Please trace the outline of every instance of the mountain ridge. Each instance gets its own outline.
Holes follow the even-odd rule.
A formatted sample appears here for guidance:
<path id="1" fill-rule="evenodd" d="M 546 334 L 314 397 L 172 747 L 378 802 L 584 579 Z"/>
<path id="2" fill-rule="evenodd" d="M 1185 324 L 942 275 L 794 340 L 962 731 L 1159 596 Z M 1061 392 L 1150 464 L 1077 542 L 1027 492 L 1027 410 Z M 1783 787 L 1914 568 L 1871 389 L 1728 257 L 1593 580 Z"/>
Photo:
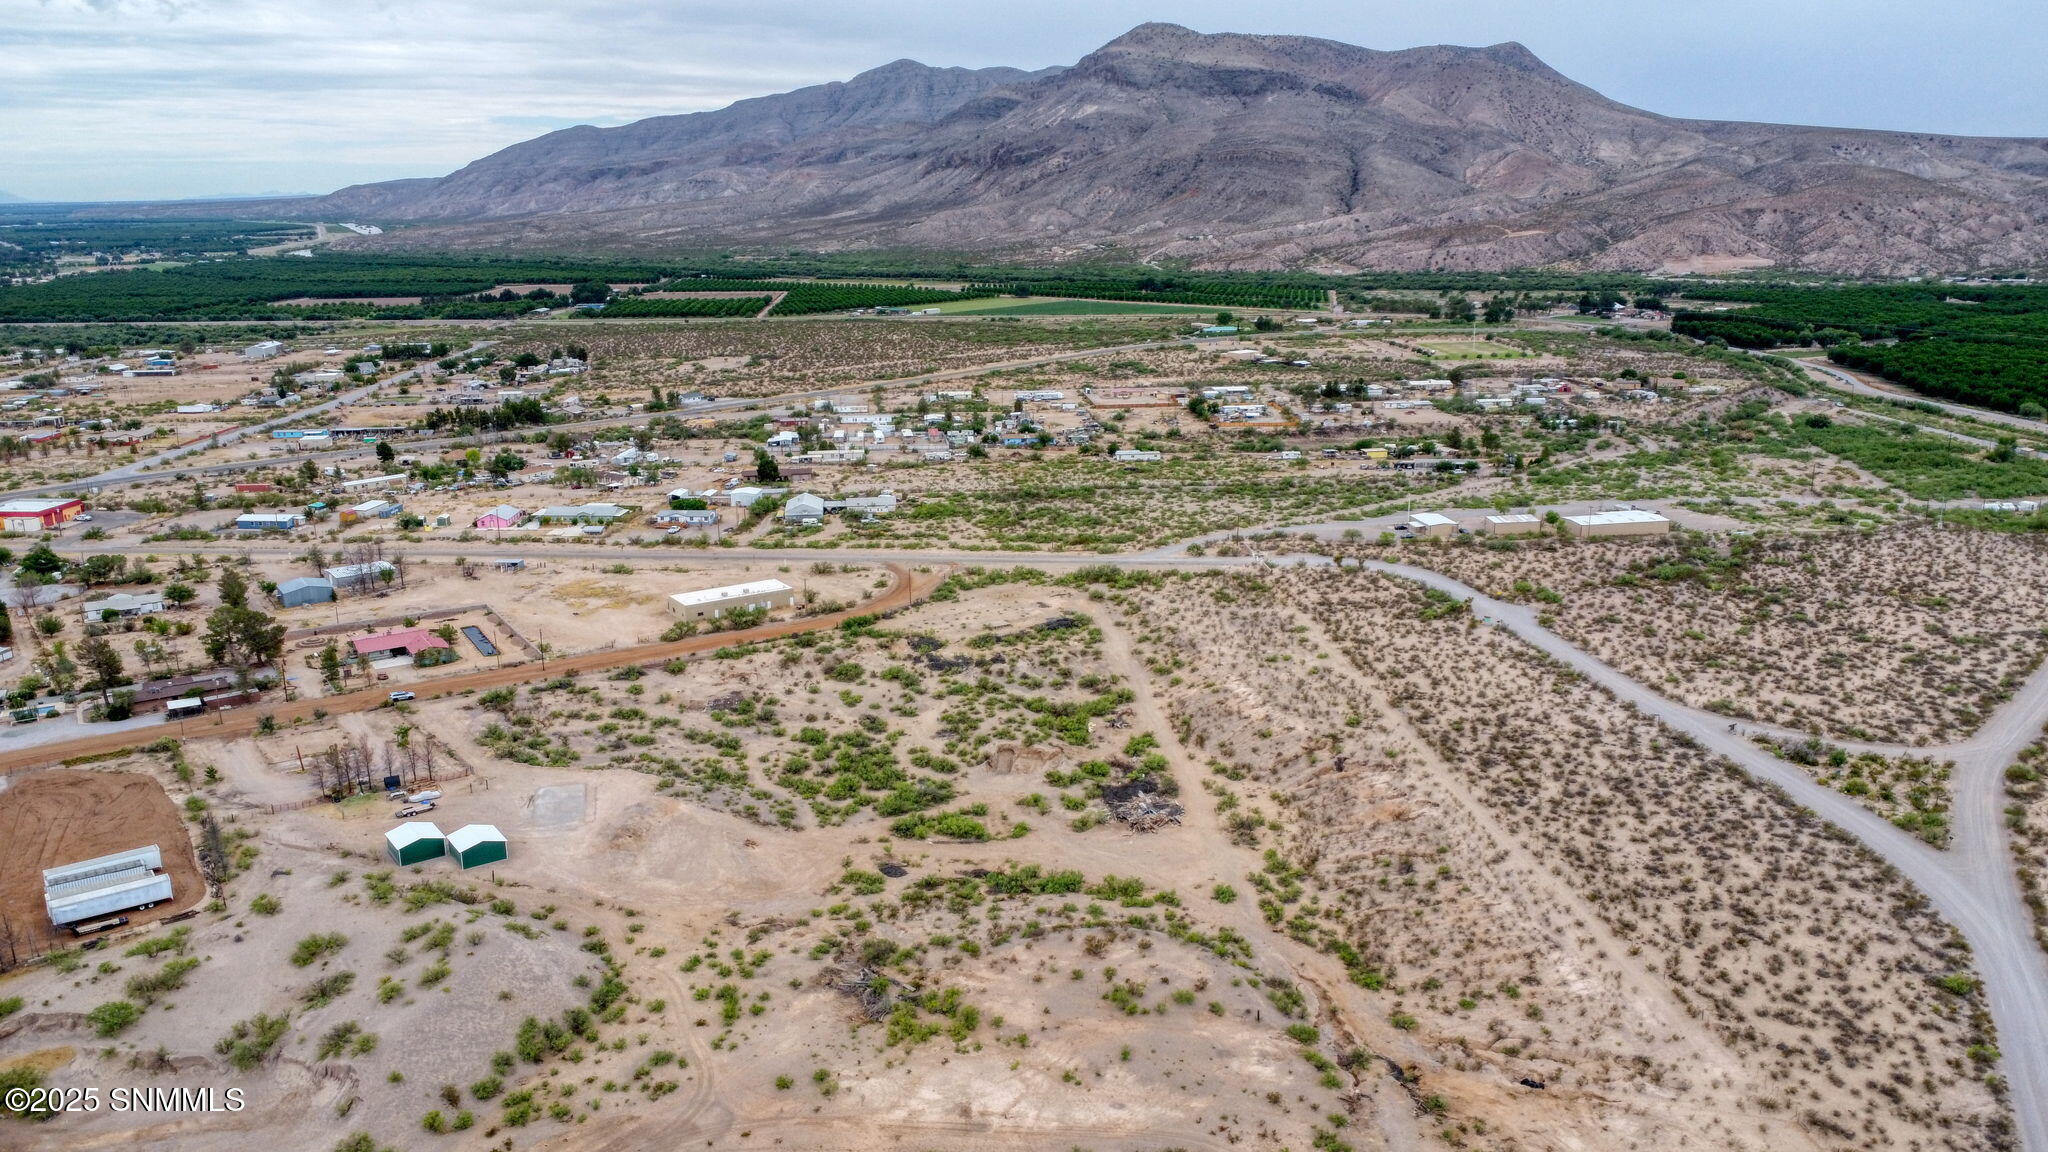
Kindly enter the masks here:
<path id="1" fill-rule="evenodd" d="M 1551 266 L 1701 272 L 1771 264 L 1861 275 L 1929 272 L 2048 263 L 2048 141 L 1670 118 L 1621 104 L 1559 73 L 1519 43 L 1382 50 L 1305 37 L 1202 33 L 1156 22 L 1134 28 L 1066 68 L 960 70 L 898 60 L 842 81 L 613 128 L 566 128 L 485 156 L 446 177 L 355 186 L 290 208 L 298 216 L 416 223 L 377 242 L 426 247 L 542 246 L 629 250 L 711 245 L 934 249 L 1053 261 L 1110 254 L 1220 268 L 1467 269 Z"/>

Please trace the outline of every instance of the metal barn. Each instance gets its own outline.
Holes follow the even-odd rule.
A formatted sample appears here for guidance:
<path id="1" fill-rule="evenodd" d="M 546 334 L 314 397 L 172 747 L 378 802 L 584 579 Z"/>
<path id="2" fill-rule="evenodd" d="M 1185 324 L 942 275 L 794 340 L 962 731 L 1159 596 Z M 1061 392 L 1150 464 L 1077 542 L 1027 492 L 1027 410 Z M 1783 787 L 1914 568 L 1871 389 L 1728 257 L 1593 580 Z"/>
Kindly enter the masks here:
<path id="1" fill-rule="evenodd" d="M 395 863 L 402 866 L 410 866 L 441 857 L 446 853 L 446 839 L 436 824 L 426 821 L 409 821 L 386 832 L 387 852 Z"/>
<path id="2" fill-rule="evenodd" d="M 489 863 L 504 861 L 507 857 L 508 845 L 505 836 L 495 827 L 490 825 L 472 824 L 460 828 L 449 834 L 446 841 L 449 851 L 461 868 L 466 869 Z"/>

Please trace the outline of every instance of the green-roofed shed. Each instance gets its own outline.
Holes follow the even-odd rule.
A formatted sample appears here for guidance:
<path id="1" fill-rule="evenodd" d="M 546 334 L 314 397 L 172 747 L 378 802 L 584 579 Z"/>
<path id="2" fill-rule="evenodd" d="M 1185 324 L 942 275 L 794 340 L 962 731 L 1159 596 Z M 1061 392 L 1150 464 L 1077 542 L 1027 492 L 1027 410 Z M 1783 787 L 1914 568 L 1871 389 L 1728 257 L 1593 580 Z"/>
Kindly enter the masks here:
<path id="1" fill-rule="evenodd" d="M 449 853 L 456 859 L 460 867 L 466 869 L 507 859 L 507 838 L 492 825 L 473 824 L 457 829 L 446 838 Z"/>
<path id="2" fill-rule="evenodd" d="M 410 866 L 443 856 L 446 852 L 446 839 L 435 823 L 424 821 L 410 821 L 386 832 L 387 851 L 395 863 L 402 866 Z"/>

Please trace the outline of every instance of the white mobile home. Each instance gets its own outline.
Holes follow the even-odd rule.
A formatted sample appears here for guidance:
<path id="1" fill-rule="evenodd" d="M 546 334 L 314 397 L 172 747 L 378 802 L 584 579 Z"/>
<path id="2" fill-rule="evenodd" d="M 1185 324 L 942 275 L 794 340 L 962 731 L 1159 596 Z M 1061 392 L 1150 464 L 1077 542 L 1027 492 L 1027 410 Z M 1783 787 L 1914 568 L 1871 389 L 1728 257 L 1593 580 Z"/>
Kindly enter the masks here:
<path id="1" fill-rule="evenodd" d="M 787 607 L 793 602 L 794 588 L 779 580 L 768 579 L 747 583 L 672 594 L 669 598 L 672 613 L 686 619 L 714 618 L 727 612 L 763 608 Z"/>

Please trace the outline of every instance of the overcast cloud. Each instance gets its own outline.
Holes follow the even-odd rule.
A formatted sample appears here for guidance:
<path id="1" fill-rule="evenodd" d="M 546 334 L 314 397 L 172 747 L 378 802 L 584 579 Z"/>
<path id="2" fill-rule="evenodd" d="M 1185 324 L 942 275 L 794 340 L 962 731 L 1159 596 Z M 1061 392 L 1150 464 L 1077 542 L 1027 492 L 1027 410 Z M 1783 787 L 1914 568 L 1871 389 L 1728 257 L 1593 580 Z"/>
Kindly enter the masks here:
<path id="1" fill-rule="evenodd" d="M 1618 100 L 1672 115 L 2010 136 L 2048 136 L 2048 88 L 2039 71 L 2048 47 L 2048 4 L 2037 0 L 1721 0 L 1715 3 L 1561 3 L 1554 0 L 1460 0 L 1427 4 L 1303 0 L 1262 11 L 1239 2 L 1084 0 L 998 4 L 896 0 L 878 4 L 785 0 L 590 0 L 546 4 L 493 0 L 0 0 L 0 189 L 36 199 L 135 199 L 328 190 L 355 182 L 442 174 L 493 150 L 557 127 L 715 108 L 738 99 L 836 79 L 905 56 L 936 65 L 1037 67 L 1070 62 L 1143 20 L 1169 20 L 1201 30 L 1315 35 L 1380 48 L 1519 40 L 1562 72 Z"/>

